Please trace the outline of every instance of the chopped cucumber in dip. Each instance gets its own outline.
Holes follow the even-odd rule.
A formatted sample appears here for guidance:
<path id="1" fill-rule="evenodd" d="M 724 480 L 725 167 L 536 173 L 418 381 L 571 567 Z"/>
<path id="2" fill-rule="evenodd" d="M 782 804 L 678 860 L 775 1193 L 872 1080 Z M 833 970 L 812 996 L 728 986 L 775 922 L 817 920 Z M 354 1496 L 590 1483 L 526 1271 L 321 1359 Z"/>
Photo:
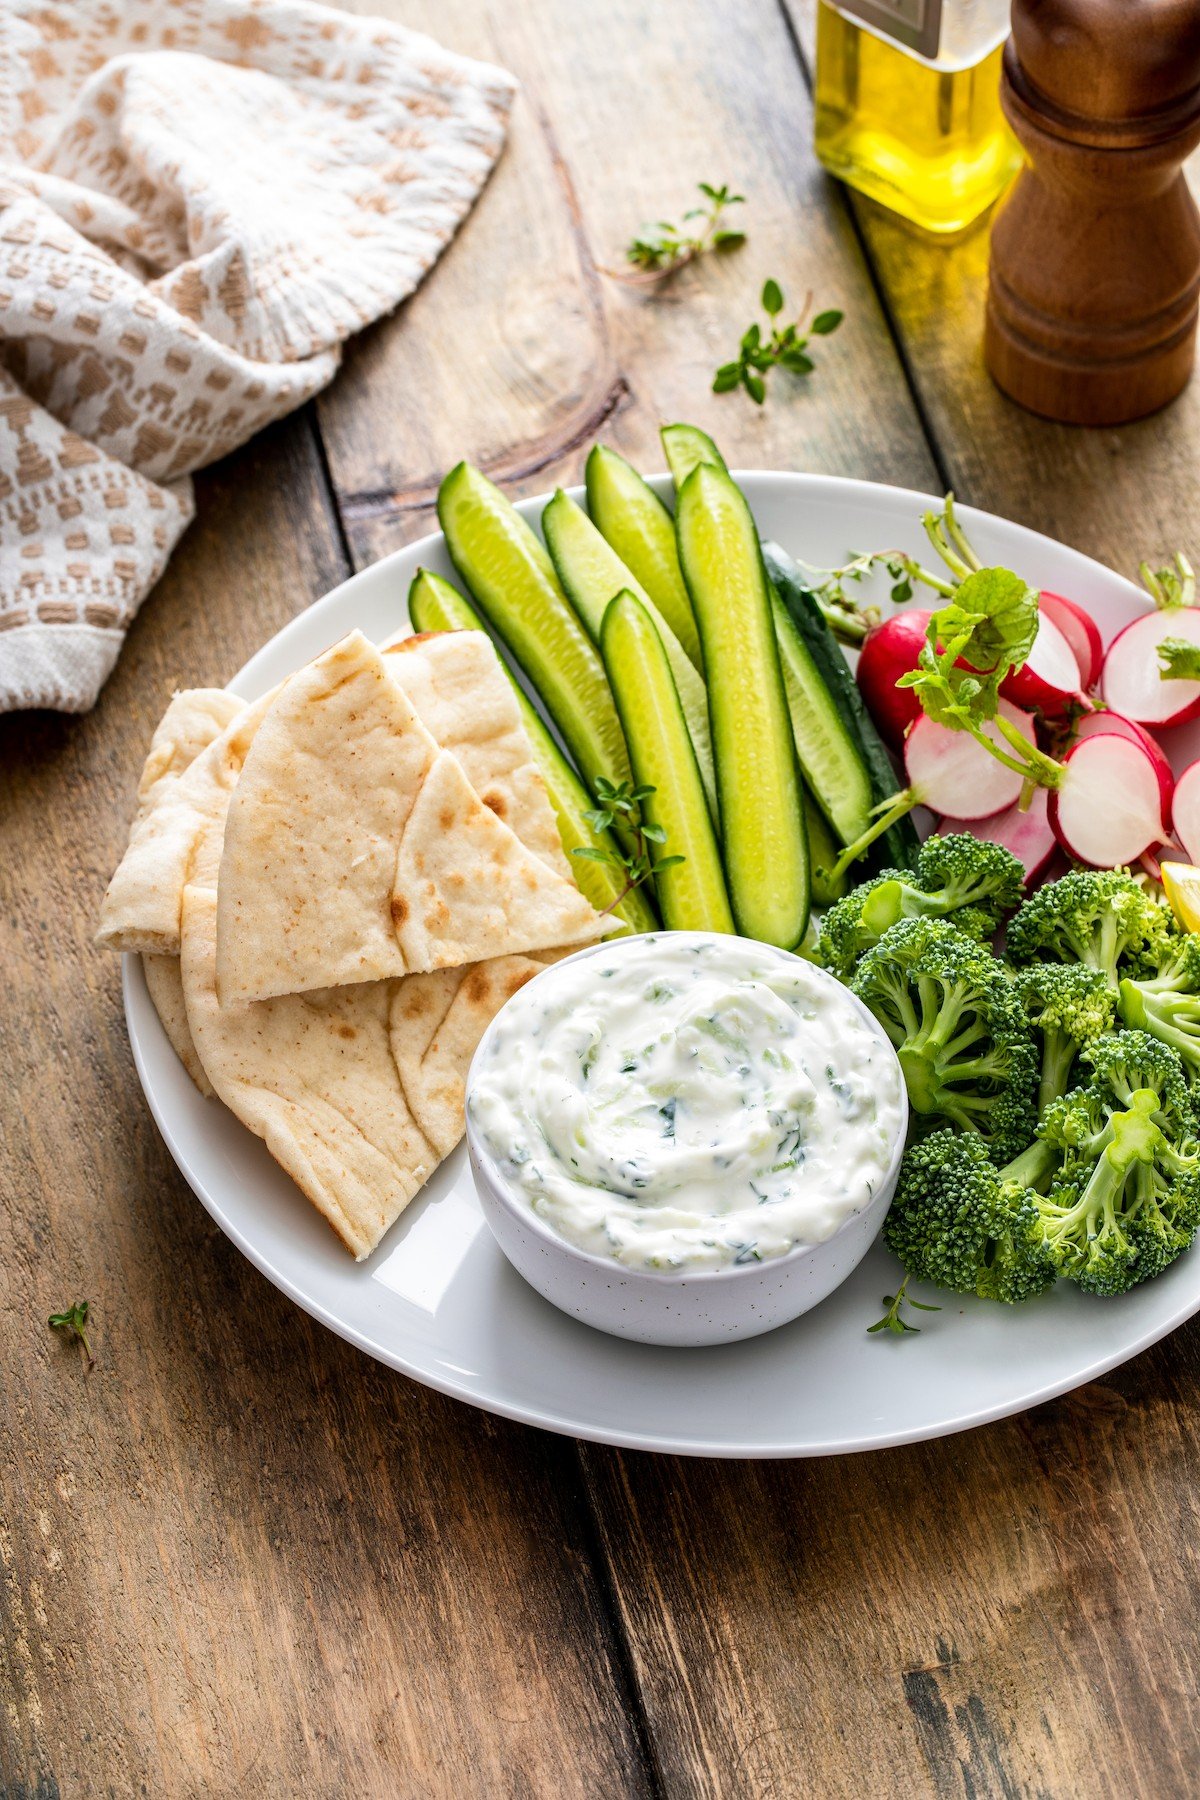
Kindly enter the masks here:
<path id="1" fill-rule="evenodd" d="M 634 1268 L 683 1273 L 759 1262 L 829 1239 L 851 1214 L 867 1204 L 886 1172 L 900 1125 L 900 1078 L 894 1057 L 843 990 L 820 971 L 744 939 L 672 932 L 627 941 L 552 968 L 517 994 L 494 1023 L 472 1075 L 471 1119 L 503 1174 L 553 1230 L 579 1248 Z"/>

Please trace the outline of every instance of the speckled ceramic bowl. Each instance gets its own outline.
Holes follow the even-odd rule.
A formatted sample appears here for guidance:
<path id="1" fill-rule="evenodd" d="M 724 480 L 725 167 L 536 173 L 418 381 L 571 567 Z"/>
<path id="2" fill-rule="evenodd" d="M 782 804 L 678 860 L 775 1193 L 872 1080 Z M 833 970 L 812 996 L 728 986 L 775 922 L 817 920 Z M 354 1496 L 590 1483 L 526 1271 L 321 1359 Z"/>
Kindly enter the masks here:
<path id="1" fill-rule="evenodd" d="M 824 1243 L 799 1246 L 764 1262 L 684 1274 L 634 1269 L 572 1245 L 534 1212 L 525 1193 L 510 1182 L 473 1125 L 470 1098 L 473 1079 L 497 1022 L 491 1022 L 478 1048 L 467 1078 L 466 1139 L 472 1172 L 484 1215 L 503 1253 L 517 1270 L 544 1297 L 565 1312 L 602 1331 L 642 1342 L 680 1347 L 717 1344 L 753 1337 L 793 1320 L 814 1307 L 847 1278 L 865 1254 L 880 1229 L 896 1187 L 907 1127 L 907 1095 L 898 1069 L 901 1114 L 885 1179 Z M 890 1057 L 895 1053 L 878 1023 L 859 1000 L 824 970 L 813 972 L 836 988 L 841 1002 L 858 1010 Z M 565 964 L 601 954 L 609 957 L 637 939 L 630 937 L 586 948 L 534 978 L 536 982 L 551 981 Z M 771 950 L 783 960 L 796 961 L 788 951 Z"/>

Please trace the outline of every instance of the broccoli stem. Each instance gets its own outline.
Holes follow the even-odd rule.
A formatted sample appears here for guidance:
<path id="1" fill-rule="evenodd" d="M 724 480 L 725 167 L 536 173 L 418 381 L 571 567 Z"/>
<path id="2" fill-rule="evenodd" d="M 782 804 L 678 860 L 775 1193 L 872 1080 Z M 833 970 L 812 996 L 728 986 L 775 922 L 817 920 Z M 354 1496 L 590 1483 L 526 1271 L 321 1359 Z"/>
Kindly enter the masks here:
<path id="1" fill-rule="evenodd" d="M 1024 1188 L 1037 1189 L 1056 1166 L 1058 1154 L 1054 1147 L 1044 1140 L 1037 1139 L 999 1171 L 1001 1180 L 1014 1182 Z"/>
<path id="2" fill-rule="evenodd" d="M 1062 1029 L 1043 1027 L 1043 1054 L 1038 1096 L 1038 1112 L 1040 1117 L 1049 1103 L 1066 1092 L 1078 1047 L 1076 1041 Z"/>

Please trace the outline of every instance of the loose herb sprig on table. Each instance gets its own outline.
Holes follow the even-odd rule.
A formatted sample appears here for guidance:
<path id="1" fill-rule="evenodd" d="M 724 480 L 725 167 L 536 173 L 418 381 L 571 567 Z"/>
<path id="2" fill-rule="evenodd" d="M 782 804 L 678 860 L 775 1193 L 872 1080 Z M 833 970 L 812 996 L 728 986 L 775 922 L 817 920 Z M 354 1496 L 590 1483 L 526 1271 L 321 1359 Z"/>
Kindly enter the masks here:
<path id="1" fill-rule="evenodd" d="M 76 1302 L 64 1312 L 50 1314 L 47 1323 L 51 1329 L 63 1331 L 79 1340 L 89 1369 L 95 1368 L 95 1358 L 91 1348 L 87 1332 L 90 1304 L 88 1300 L 84 1299 Z"/>
<path id="2" fill-rule="evenodd" d="M 572 854 L 622 870 L 627 878 L 625 887 L 600 916 L 613 912 L 636 887 L 667 868 L 683 863 L 686 859 L 683 855 L 656 856 L 652 847 L 666 842 L 665 828 L 645 822 L 642 813 L 642 802 L 657 791 L 653 785 L 634 786 L 629 782 L 613 783 L 599 776 L 594 787 L 598 806 L 583 815 L 595 833 L 607 831 L 618 818 L 625 824 L 635 839 L 635 850 L 629 855 L 618 848 L 576 847 Z"/>
<path id="3" fill-rule="evenodd" d="M 680 225 L 663 219 L 643 228 L 626 247 L 625 258 L 638 272 L 607 270 L 608 274 L 634 285 L 651 286 L 676 273 L 688 264 L 710 251 L 727 252 L 740 247 L 746 240 L 746 233 L 723 223 L 726 209 L 744 202 L 745 196 L 731 192 L 727 185 L 716 186 L 702 181 L 697 185 L 706 205 L 688 209 Z"/>
<path id="4" fill-rule="evenodd" d="M 940 1311 L 940 1306 L 919 1302 L 906 1293 L 910 1277 L 906 1275 L 896 1295 L 884 1295 L 883 1302 L 888 1311 L 875 1323 L 868 1328 L 868 1335 L 886 1331 L 898 1336 L 920 1333 L 920 1328 L 902 1318 L 902 1308 L 905 1303 L 922 1311 Z"/>
<path id="5" fill-rule="evenodd" d="M 724 393 L 741 386 L 755 403 L 761 405 L 766 397 L 765 373 L 776 366 L 797 375 L 806 375 L 816 367 L 806 350 L 812 336 L 827 336 L 838 328 L 844 315 L 837 309 L 824 310 L 807 324 L 811 296 L 807 299 L 799 317 L 789 325 L 779 326 L 775 322 L 784 309 L 784 295 L 777 281 L 769 279 L 762 289 L 761 302 L 767 317 L 766 329 L 754 322 L 743 334 L 737 359 L 720 366 L 713 377 L 713 392 Z"/>

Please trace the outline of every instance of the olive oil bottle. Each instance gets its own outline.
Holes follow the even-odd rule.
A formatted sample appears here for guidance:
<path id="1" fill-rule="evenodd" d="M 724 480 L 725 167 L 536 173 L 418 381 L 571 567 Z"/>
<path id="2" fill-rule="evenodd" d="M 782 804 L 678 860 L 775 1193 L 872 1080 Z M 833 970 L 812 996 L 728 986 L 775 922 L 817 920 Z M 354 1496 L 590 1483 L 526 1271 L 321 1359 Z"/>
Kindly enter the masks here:
<path id="1" fill-rule="evenodd" d="M 830 172 L 931 233 L 962 231 L 996 200 L 1021 163 L 1021 151 L 1002 114 L 999 96 L 1002 47 L 1008 32 L 1008 0 L 818 0 L 815 145 L 820 160 Z"/>

